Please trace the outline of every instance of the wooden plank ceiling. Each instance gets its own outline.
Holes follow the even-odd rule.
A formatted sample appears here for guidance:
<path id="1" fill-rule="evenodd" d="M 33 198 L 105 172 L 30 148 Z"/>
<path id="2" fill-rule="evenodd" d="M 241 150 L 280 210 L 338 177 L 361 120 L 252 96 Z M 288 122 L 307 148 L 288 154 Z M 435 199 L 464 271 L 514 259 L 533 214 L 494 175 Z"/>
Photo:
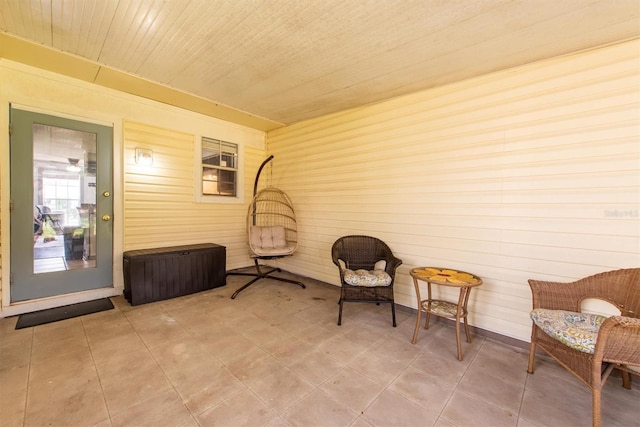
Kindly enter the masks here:
<path id="1" fill-rule="evenodd" d="M 640 2 L 633 0 L 308 0 L 1 0 L 0 9 L 0 56 L 265 130 L 539 60 L 638 37 L 640 33 Z"/>

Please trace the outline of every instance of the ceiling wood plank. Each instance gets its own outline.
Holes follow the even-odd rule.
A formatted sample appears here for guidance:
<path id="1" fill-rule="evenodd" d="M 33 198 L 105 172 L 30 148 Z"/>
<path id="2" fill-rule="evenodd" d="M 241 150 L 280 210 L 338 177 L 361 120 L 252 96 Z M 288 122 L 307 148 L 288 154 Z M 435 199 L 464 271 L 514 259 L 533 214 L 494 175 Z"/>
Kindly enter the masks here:
<path id="1" fill-rule="evenodd" d="M 104 84 L 124 83 L 127 92 L 136 92 L 130 83 L 139 78 L 142 96 L 152 96 L 151 82 L 158 84 L 162 102 L 171 102 L 164 94 L 172 93 L 183 102 L 188 99 L 207 101 L 211 107 L 221 105 L 235 112 L 265 118 L 262 126 L 296 122 L 537 61 L 640 37 L 640 3 L 636 0 L 370 0 L 359 2 L 339 0 L 308 1 L 288 0 L 139 0 L 135 1 L 71 0 L 47 1 L 15 0 L 0 2 L 0 31 L 71 55 L 57 59 L 68 64 L 53 64 L 50 51 L 42 61 L 31 57 L 37 48 L 24 53 L 12 51 L 12 57 L 74 76 L 83 76 L 105 66 Z M 80 57 L 90 61 L 75 70 Z"/>

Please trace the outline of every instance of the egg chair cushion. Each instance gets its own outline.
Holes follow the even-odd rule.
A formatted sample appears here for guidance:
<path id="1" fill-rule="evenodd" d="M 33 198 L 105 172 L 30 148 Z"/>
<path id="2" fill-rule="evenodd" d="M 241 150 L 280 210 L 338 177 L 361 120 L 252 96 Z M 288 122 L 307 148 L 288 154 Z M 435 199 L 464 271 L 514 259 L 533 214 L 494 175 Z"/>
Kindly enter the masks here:
<path id="1" fill-rule="evenodd" d="M 286 233 L 284 227 L 279 225 L 274 226 L 252 226 L 250 230 L 250 244 L 252 252 L 259 256 L 283 256 L 291 254 L 295 250 L 294 246 L 288 244 L 286 240 Z"/>

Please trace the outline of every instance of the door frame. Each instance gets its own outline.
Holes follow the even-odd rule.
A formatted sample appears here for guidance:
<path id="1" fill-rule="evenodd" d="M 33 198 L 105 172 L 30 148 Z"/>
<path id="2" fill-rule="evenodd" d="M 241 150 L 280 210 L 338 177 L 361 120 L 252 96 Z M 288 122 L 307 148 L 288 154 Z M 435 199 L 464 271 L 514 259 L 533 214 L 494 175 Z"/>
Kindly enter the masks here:
<path id="1" fill-rule="evenodd" d="M 123 241 L 122 237 L 123 223 L 121 212 L 123 212 L 122 183 L 122 122 L 119 118 L 113 117 L 99 119 L 94 117 L 86 117 L 57 110 L 41 108 L 15 102 L 7 102 L 0 106 L 0 126 L 8 130 L 10 107 L 31 112 L 55 116 L 68 119 L 112 127 L 113 131 L 112 163 L 113 173 L 113 247 L 112 286 L 108 287 L 26 301 L 11 303 L 10 284 L 11 275 L 10 242 L 10 142 L 9 133 L 5 132 L 0 138 L 0 191 L 0 263 L 2 283 L 0 318 L 107 297 L 122 295 L 123 289 L 122 264 L 121 259 Z"/>

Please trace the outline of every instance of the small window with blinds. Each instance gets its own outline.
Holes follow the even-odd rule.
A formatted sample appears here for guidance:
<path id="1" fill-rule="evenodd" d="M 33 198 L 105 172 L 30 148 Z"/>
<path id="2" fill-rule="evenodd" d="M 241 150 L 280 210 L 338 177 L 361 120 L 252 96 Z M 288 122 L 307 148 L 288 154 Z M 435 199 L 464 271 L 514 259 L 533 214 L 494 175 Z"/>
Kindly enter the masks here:
<path id="1" fill-rule="evenodd" d="M 230 142 L 204 137 L 202 137 L 202 194 L 206 195 L 225 196 L 236 197 L 237 193 L 238 167 L 238 145 Z"/>

